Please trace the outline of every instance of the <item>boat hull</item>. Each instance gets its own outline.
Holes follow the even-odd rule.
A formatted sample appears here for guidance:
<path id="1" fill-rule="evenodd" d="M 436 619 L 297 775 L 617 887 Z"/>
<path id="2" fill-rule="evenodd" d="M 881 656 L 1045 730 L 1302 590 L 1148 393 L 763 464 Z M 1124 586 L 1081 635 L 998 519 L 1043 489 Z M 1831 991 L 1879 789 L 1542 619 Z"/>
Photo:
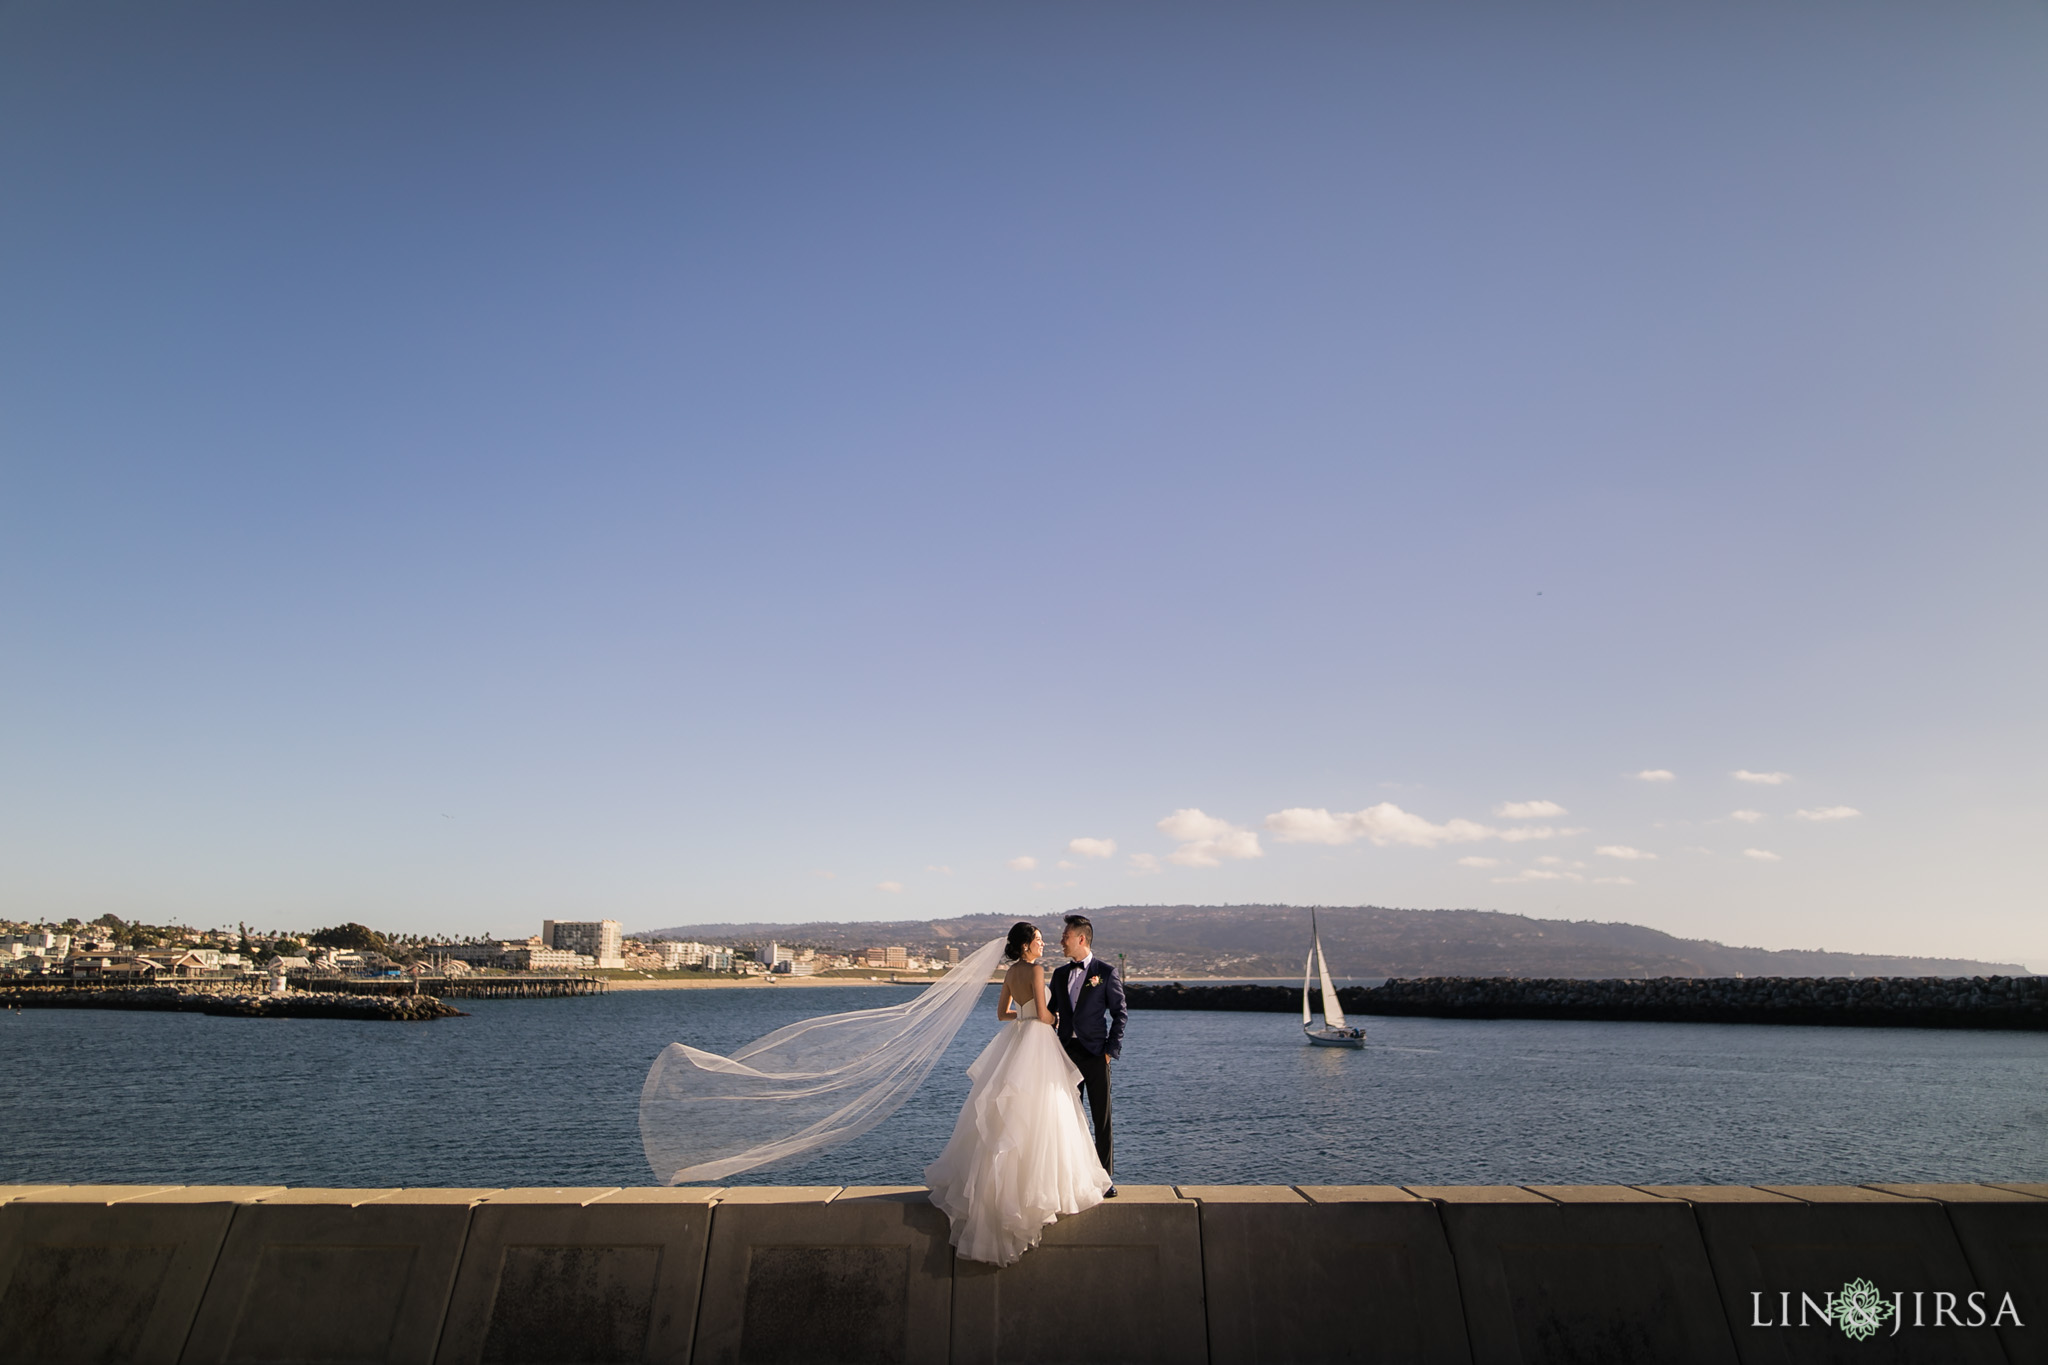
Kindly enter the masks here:
<path id="1" fill-rule="evenodd" d="M 1305 1035 L 1310 1045 L 1361 1049 L 1366 1041 L 1363 1029 L 1326 1029 L 1305 1029 Z"/>

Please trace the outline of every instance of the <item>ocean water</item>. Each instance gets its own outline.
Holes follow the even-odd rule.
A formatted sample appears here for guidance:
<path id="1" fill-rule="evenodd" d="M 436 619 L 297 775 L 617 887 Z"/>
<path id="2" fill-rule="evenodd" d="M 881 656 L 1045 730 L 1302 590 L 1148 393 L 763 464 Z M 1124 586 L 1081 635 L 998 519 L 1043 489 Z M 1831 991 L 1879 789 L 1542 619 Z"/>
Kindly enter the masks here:
<path id="1" fill-rule="evenodd" d="M 1291 1015 L 1136 1011 L 1114 1076 L 1118 1179 L 1132 1183 L 1644 1183 L 2048 1179 L 2048 1034 L 1721 1025 L 1363 1019 L 1372 1040 L 1362 1052 L 1306 1047 Z M 654 1183 L 638 1143 L 637 1096 L 648 1065 L 671 1040 L 723 1051 L 797 1018 L 906 999 L 912 988 L 627 991 L 590 999 L 461 1002 L 471 1017 L 421 1024 L 229 1019 L 177 1014 L 32 1009 L 0 1015 L 0 1182 L 274 1183 L 339 1186 L 633 1185 Z M 993 992 L 922 1091 L 882 1127 L 832 1154 L 742 1178 L 760 1183 L 914 1183 L 945 1142 L 966 1091 L 965 1067 L 994 1032 Z"/>

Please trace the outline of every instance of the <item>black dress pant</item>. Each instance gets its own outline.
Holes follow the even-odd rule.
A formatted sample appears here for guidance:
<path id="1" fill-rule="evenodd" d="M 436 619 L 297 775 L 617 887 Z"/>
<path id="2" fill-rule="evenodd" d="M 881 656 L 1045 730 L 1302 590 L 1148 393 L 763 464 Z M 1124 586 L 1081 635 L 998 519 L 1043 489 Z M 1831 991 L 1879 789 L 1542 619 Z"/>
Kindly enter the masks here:
<path id="1" fill-rule="evenodd" d="M 1086 1098 L 1093 1122 L 1096 1151 L 1104 1170 L 1113 1176 L 1113 1142 L 1110 1088 L 1110 1063 L 1107 1057 L 1090 1052 L 1075 1040 L 1064 1040 L 1065 1051 L 1082 1074 L 1080 1091 Z"/>

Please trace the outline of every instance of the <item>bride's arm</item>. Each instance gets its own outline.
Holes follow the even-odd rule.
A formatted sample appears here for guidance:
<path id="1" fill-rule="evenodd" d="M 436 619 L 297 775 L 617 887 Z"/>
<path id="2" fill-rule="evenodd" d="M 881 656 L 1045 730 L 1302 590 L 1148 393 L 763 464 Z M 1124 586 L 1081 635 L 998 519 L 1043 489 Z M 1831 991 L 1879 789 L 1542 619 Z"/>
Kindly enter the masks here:
<path id="1" fill-rule="evenodd" d="M 1036 1019 L 1041 1022 L 1051 1023 L 1051 1015 L 1049 1009 L 1049 995 L 1046 985 L 1046 974 L 1042 963 L 1033 963 L 1031 967 L 1031 987 Z"/>
<path id="2" fill-rule="evenodd" d="M 999 995 L 996 1013 L 999 1020 L 1006 1021 L 1014 1020 L 1018 1017 L 1017 1012 L 1012 1003 L 1011 990 L 1012 972 L 1006 972 Z"/>

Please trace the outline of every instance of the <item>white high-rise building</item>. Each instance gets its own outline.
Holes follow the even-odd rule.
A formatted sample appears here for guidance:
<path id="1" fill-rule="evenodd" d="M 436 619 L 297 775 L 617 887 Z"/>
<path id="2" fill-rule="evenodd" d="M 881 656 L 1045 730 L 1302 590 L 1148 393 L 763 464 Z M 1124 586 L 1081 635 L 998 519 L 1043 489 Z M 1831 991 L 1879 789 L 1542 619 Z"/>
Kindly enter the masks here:
<path id="1" fill-rule="evenodd" d="M 624 969 L 622 925 L 619 921 L 607 919 L 593 922 L 543 921 L 541 936 L 543 947 L 586 955 L 593 959 L 598 969 Z"/>
<path id="2" fill-rule="evenodd" d="M 695 942 L 658 941 L 648 945 L 662 958 L 664 969 L 673 970 L 687 966 L 705 964 L 708 956 L 725 951 L 709 945 Z"/>

